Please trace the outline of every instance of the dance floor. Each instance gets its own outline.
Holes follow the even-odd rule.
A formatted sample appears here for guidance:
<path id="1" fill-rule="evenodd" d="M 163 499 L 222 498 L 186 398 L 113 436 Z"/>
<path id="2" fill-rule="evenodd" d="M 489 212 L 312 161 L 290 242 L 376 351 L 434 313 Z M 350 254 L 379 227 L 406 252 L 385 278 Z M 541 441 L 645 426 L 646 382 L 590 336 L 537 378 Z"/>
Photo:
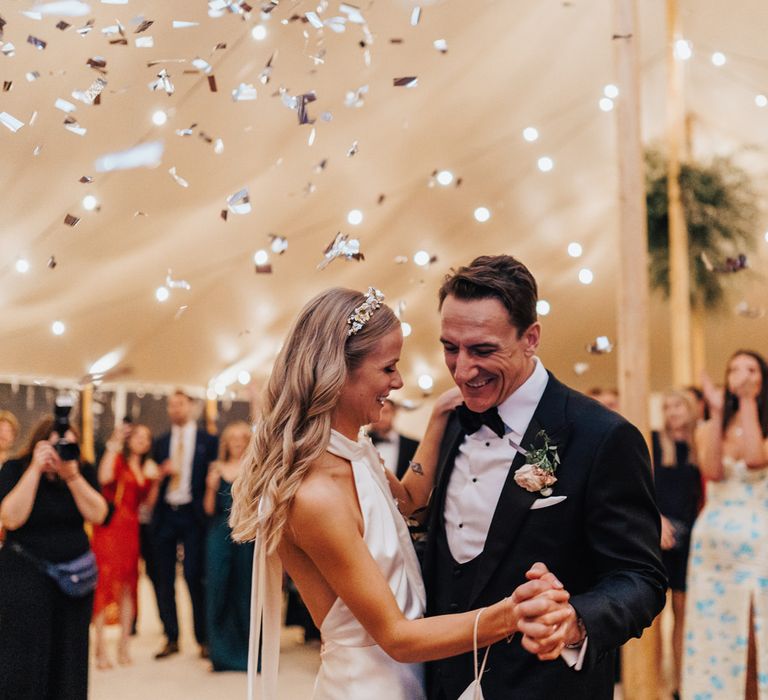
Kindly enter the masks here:
<path id="1" fill-rule="evenodd" d="M 177 580 L 177 594 L 181 634 L 181 653 L 157 662 L 152 655 L 162 647 L 164 640 L 153 595 L 147 578 L 141 577 L 139 589 L 139 634 L 132 639 L 131 652 L 133 663 L 129 666 L 117 666 L 109 670 L 97 670 L 92 657 L 89 700 L 134 700 L 138 697 L 151 697 L 163 700 L 220 700 L 224 698 L 235 700 L 246 697 L 246 674 L 229 672 L 217 673 L 210 672 L 210 663 L 199 658 L 198 649 L 192 633 L 191 606 L 183 578 Z M 302 644 L 302 631 L 298 628 L 283 629 L 279 691 L 280 700 L 310 699 L 315 675 L 319 664 L 319 647 L 318 643 Z M 114 662 L 117 628 L 109 628 L 107 634 L 110 657 Z M 614 699 L 622 700 L 621 688 L 617 686 Z M 664 675 L 669 675 L 670 670 L 665 662 Z"/>
<path id="2" fill-rule="evenodd" d="M 139 698 L 150 697 L 162 700 L 215 700 L 237 700 L 246 698 L 246 674 L 229 672 L 216 673 L 210 672 L 210 663 L 198 657 L 199 650 L 192 634 L 191 607 L 186 588 L 181 577 L 177 583 L 177 593 L 181 634 L 181 653 L 157 662 L 152 655 L 163 646 L 164 640 L 153 595 L 147 580 L 142 576 L 139 589 L 140 610 L 138 635 L 132 639 L 131 650 L 133 664 L 125 667 L 116 665 L 112 670 L 97 670 L 91 659 L 89 700 L 135 700 Z M 280 700 L 297 700 L 310 697 L 319 661 L 319 645 L 315 643 L 308 645 L 301 643 L 302 632 L 298 627 L 283 630 L 279 694 Z M 108 635 L 110 657 L 114 663 L 117 628 L 109 628 Z"/>

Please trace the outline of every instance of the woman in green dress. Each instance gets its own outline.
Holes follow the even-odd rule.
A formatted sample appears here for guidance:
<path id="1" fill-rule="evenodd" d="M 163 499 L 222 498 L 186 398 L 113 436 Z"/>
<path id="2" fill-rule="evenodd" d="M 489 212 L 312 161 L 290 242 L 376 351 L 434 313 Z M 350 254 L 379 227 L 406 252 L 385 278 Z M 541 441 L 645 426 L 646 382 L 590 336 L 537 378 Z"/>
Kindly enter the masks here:
<path id="1" fill-rule="evenodd" d="M 207 543 L 207 580 L 206 603 L 210 658 L 214 671 L 247 671 L 252 563 L 254 547 L 253 543 L 237 544 L 232 541 L 228 518 L 232 503 L 231 486 L 240 469 L 240 460 L 250 440 L 251 430 L 247 423 L 239 421 L 226 426 L 220 441 L 219 460 L 211 464 L 206 484 L 204 507 L 211 519 Z"/>

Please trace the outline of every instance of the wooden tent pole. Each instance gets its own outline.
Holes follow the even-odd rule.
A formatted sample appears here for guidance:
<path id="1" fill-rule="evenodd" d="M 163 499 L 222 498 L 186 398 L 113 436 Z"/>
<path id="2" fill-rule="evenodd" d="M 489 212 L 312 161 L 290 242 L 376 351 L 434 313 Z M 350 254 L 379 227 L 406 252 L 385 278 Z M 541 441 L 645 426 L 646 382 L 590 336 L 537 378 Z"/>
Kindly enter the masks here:
<path id="1" fill-rule="evenodd" d="M 635 0 L 614 0 L 614 60 L 620 93 L 616 106 L 618 146 L 619 204 L 619 282 L 617 286 L 618 300 L 618 379 L 622 413 L 649 438 L 648 416 L 650 376 L 649 290 L 646 211 L 643 151 L 641 137 L 640 80 L 638 54 L 637 13 Z M 655 624 L 637 640 L 632 640 L 623 647 L 622 683 L 625 700 L 655 700 L 658 696 L 657 652 L 659 641 L 658 628 Z"/>
<path id="2" fill-rule="evenodd" d="M 683 88 L 683 66 L 675 51 L 675 43 L 680 38 L 678 0 L 667 0 L 667 139 L 668 161 L 667 183 L 668 188 L 669 255 L 670 311 L 670 330 L 673 383 L 678 386 L 688 385 L 693 382 L 689 255 L 688 235 L 681 195 L 679 178 L 682 156 L 685 150 L 686 138 L 686 121 Z"/>
<path id="3" fill-rule="evenodd" d="M 93 415 L 93 384 L 89 383 L 82 388 L 80 395 L 81 438 L 80 441 L 80 448 L 83 461 L 91 463 L 95 462 L 94 430 Z"/>

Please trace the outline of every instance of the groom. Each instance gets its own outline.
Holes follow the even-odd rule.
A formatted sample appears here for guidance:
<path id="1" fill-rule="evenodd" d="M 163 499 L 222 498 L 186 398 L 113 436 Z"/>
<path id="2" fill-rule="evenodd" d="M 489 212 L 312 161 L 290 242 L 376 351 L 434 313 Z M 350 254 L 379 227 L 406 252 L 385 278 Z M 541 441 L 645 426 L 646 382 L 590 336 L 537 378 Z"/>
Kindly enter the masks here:
<path id="1" fill-rule="evenodd" d="M 659 555 L 660 525 L 654 498 L 648 452 L 640 432 L 622 417 L 560 383 L 535 356 L 542 332 L 536 316 L 537 284 L 527 268 L 511 256 L 483 256 L 448 276 L 440 289 L 441 337 L 446 364 L 465 401 L 448 420 L 428 522 L 430 535 L 424 560 L 428 615 L 462 612 L 491 604 L 509 595 L 527 580 L 551 571 L 570 594 L 569 620 L 555 628 L 528 620 L 511 642 L 492 645 L 482 685 L 485 700 L 542 700 L 561 697 L 570 700 L 608 700 L 613 697 L 614 658 L 618 648 L 651 624 L 664 605 L 666 582 Z M 428 669 L 429 700 L 456 700 L 473 679 L 472 653 L 433 662 Z"/>

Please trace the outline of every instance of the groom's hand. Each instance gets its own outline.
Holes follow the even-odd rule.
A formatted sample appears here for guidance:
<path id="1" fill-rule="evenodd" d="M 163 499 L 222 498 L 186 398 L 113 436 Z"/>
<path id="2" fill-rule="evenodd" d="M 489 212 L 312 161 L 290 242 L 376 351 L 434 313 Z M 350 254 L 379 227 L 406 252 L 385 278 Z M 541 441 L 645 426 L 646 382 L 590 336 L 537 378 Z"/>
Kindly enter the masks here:
<path id="1" fill-rule="evenodd" d="M 541 661 L 557 659 L 566 645 L 577 643 L 583 639 L 584 633 L 578 622 L 578 617 L 575 610 L 568 601 L 569 597 L 562 584 L 547 568 L 543 563 L 536 562 L 526 574 L 530 583 L 536 581 L 548 582 L 553 588 L 536 597 L 548 596 L 550 604 L 543 614 L 532 614 L 533 606 L 524 607 L 522 602 L 518 607 L 518 629 L 523 634 L 522 645 L 529 652 L 535 654 Z M 554 598 L 551 591 L 557 591 L 561 594 Z M 529 584 L 518 587 L 518 591 Z M 525 602 L 534 602 L 535 598 Z"/>

